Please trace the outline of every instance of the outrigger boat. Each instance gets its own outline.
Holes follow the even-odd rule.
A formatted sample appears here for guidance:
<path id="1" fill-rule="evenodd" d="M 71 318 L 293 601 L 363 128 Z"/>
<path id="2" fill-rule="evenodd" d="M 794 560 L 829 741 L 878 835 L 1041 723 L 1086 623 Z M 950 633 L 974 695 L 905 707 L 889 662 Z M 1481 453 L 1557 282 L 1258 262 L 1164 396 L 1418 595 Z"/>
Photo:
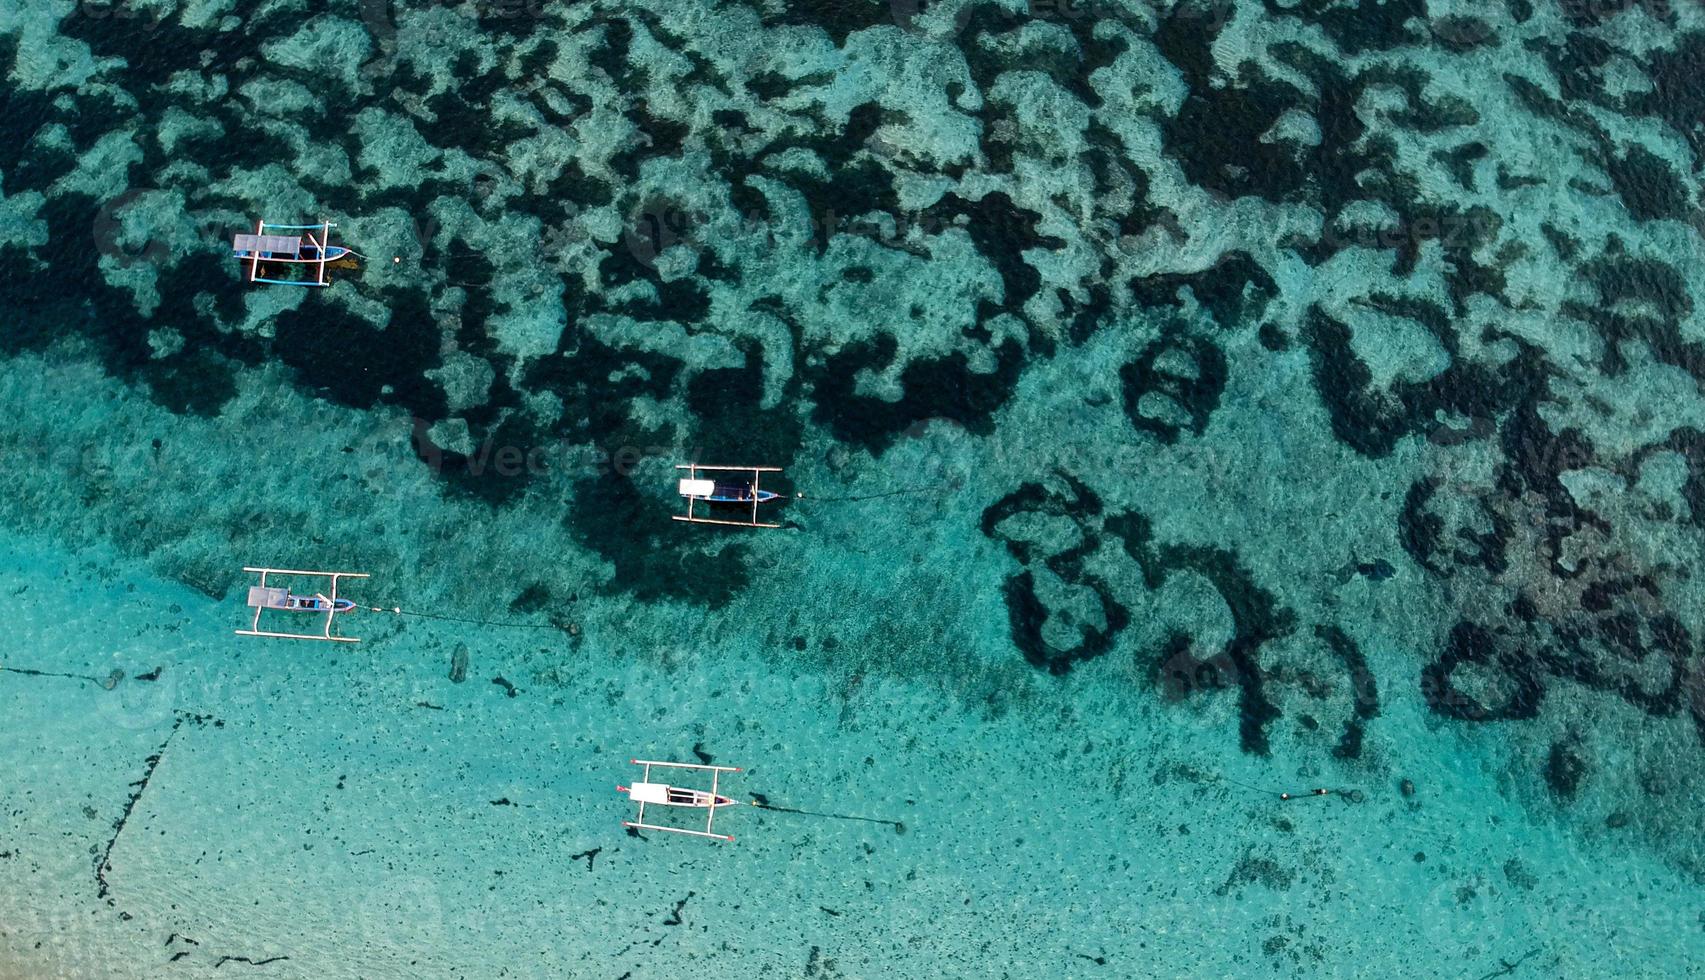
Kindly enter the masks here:
<path id="1" fill-rule="evenodd" d="M 239 635 L 352 643 L 359 642 L 358 638 L 333 635 L 332 626 L 336 616 L 360 609 L 355 602 L 337 595 L 339 579 L 363 579 L 369 577 L 366 573 L 332 572 L 280 569 L 246 566 L 243 571 L 259 573 L 259 583 L 248 590 L 247 605 L 255 610 L 250 629 L 234 631 Z M 284 612 L 321 614 L 325 616 L 323 631 L 317 634 L 264 631 L 259 629 L 262 613 L 269 610 Z M 268 575 L 326 577 L 330 579 L 329 594 L 298 595 L 285 588 L 268 585 Z"/>
<path id="2" fill-rule="evenodd" d="M 735 837 L 713 832 L 712 828 L 716 811 L 721 807 L 744 805 L 739 801 L 718 793 L 721 773 L 743 771 L 737 767 L 679 763 L 632 759 L 631 764 L 643 766 L 642 779 L 631 786 L 617 786 L 618 791 L 628 794 L 629 800 L 639 805 L 636 820 L 623 822 L 624 827 L 697 836 L 732 842 Z M 647 805 L 702 809 L 706 811 L 704 831 L 645 823 L 645 810 Z M 712 773 L 710 790 L 684 788 L 650 781 L 652 767 L 707 771 Z"/>
<path id="3" fill-rule="evenodd" d="M 679 480 L 678 491 L 688 501 L 685 515 L 673 515 L 672 519 L 685 522 L 733 526 L 779 528 L 782 524 L 760 522 L 757 517 L 760 505 L 781 498 L 782 494 L 762 489 L 759 485 L 761 473 L 781 473 L 780 467 L 728 466 L 710 466 L 695 464 L 679 464 L 675 469 L 688 471 L 687 476 Z M 695 502 L 704 502 L 706 512 L 711 512 L 711 505 L 737 505 L 750 508 L 750 517 L 744 520 L 736 520 L 694 516 Z M 702 478 L 700 472 L 743 474 L 737 478 Z"/>
<path id="4" fill-rule="evenodd" d="M 338 267 L 354 267 L 353 259 L 361 257 L 347 247 L 331 245 L 329 239 L 334 223 L 326 222 L 316 225 L 288 225 L 258 221 L 255 233 L 235 235 L 233 242 L 233 256 L 248 265 L 248 281 L 267 284 L 318 287 L 329 286 L 325 273 L 329 264 L 338 263 Z M 314 267 L 314 280 L 269 278 L 261 275 L 263 268 L 274 264 Z M 268 232 L 303 232 L 299 235 L 273 234 Z"/>

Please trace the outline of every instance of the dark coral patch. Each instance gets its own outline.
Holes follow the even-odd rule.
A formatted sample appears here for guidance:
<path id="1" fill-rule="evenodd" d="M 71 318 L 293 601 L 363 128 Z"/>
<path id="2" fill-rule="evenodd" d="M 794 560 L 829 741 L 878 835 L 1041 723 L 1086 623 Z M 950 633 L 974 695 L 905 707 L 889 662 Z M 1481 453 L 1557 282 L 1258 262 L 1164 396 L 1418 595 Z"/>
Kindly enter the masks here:
<path id="1" fill-rule="evenodd" d="M 446 402 L 442 389 L 423 374 L 439 365 L 439 331 L 421 293 L 400 290 L 390 296 L 391 315 L 383 331 L 339 307 L 310 302 L 279 315 L 275 321 L 277 358 L 296 369 L 303 384 L 332 401 L 358 409 L 370 408 L 382 400 L 408 408 L 417 417 L 434 420 L 444 417 Z"/>
<path id="2" fill-rule="evenodd" d="M 1377 683 L 1365 657 L 1358 644 L 1340 627 L 1333 625 L 1319 625 L 1315 627 L 1315 635 L 1324 642 L 1342 664 L 1350 679 L 1353 705 L 1352 715 L 1346 719 L 1340 740 L 1332 753 L 1339 758 L 1356 758 L 1360 756 L 1366 723 L 1379 715 L 1380 709 Z"/>
<path id="3" fill-rule="evenodd" d="M 1057 473 L 1045 482 L 1025 483 L 983 511 L 980 527 L 985 535 L 1002 543 L 1024 568 L 1008 578 L 1003 589 L 1015 645 L 1030 664 L 1058 675 L 1067 672 L 1077 663 L 1104 655 L 1130 621 L 1127 609 L 1115 599 L 1110 584 L 1089 568 L 1107 540 L 1116 541 L 1139 568 L 1145 589 L 1159 588 L 1173 572 L 1186 571 L 1202 576 L 1218 591 L 1232 616 L 1234 636 L 1220 651 L 1201 658 L 1193 654 L 1189 637 L 1174 636 L 1166 645 L 1155 667 L 1157 682 L 1173 697 L 1234 684 L 1239 688 L 1240 743 L 1247 753 L 1268 753 L 1267 727 L 1281 714 L 1266 694 L 1267 677 L 1259 659 L 1262 646 L 1294 629 L 1294 615 L 1258 584 L 1233 553 L 1213 547 L 1183 545 L 1156 547 L 1147 517 L 1135 511 L 1104 515 L 1101 501 L 1087 486 L 1067 473 Z M 1053 609 L 1042 599 L 1044 574 L 1079 595 L 1087 592 L 1098 600 L 1101 624 L 1084 624 L 1067 609 Z M 1078 640 L 1065 648 L 1046 641 L 1043 631 L 1051 622 L 1075 628 Z M 1373 691 L 1364 664 L 1338 650 L 1361 694 Z"/>
<path id="4" fill-rule="evenodd" d="M 1205 430 L 1227 383 L 1227 362 L 1219 347 L 1205 338 L 1176 334 L 1156 339 L 1133 361 L 1120 369 L 1125 414 L 1135 428 L 1155 434 L 1163 443 L 1174 444 L 1185 430 L 1199 437 Z"/>
<path id="5" fill-rule="evenodd" d="M 546 474 L 555 465 L 560 465 L 564 454 L 556 452 L 529 417 L 523 413 L 505 415 L 499 424 L 485 431 L 471 430 L 476 442 L 469 453 L 464 453 L 436 445 L 429 436 L 424 419 L 416 418 L 413 440 L 416 453 L 451 490 L 496 507 L 518 500 L 533 480 Z"/>
<path id="6" fill-rule="evenodd" d="M 701 457 L 722 459 L 735 449 L 756 464 L 785 466 L 792 461 L 802 439 L 803 419 L 785 400 L 775 408 L 765 409 L 762 405 L 764 390 L 762 348 L 752 343 L 744 351 L 745 363 L 739 368 L 712 369 L 699 372 L 687 384 L 687 402 L 694 419 L 690 443 L 701 451 Z"/>
<path id="7" fill-rule="evenodd" d="M 1547 785 L 1560 800 L 1568 801 L 1576 797 L 1579 791 L 1581 782 L 1587 772 L 1586 764 L 1574 747 L 1564 742 L 1558 742 L 1553 744 L 1547 756 L 1544 772 Z"/>
<path id="8" fill-rule="evenodd" d="M 1114 638 L 1129 622 L 1129 613 L 1109 596 L 1106 584 L 1094 576 L 1082 576 L 1081 583 L 1097 597 L 1105 625 L 1078 624 L 1080 639 L 1071 646 L 1063 649 L 1048 642 L 1043 635 L 1044 628 L 1054 613 L 1038 596 L 1036 580 L 1032 572 L 1026 571 L 1009 578 L 1003 587 L 1014 642 L 1028 663 L 1057 675 L 1067 673 L 1076 662 L 1101 656 L 1110 649 Z"/>
<path id="9" fill-rule="evenodd" d="M 798 2 L 769 6 L 761 5 L 765 26 L 786 25 L 821 28 L 838 48 L 844 45 L 849 34 L 883 24 L 895 24 L 906 3 L 917 3 L 918 0 L 840 0 L 802 0 Z"/>
<path id="10" fill-rule="evenodd" d="M 1023 252 L 1030 249 L 1060 250 L 1067 244 L 1059 239 L 1041 234 L 1037 229 L 1042 215 L 1016 205 L 1004 192 L 993 192 L 971 202 L 950 193 L 924 215 L 924 220 L 936 227 L 945 227 L 961 216 L 966 219 L 964 227 L 979 252 L 996 268 L 1004 284 L 1003 308 L 1015 312 L 1040 289 L 1040 274 L 1023 259 Z"/>
<path id="11" fill-rule="evenodd" d="M 1390 49 L 1420 42 L 1425 38 L 1414 25 L 1427 23 L 1426 0 L 1391 0 L 1381 3 L 1343 3 L 1338 0 L 1303 0 L 1293 3 L 1282 3 L 1278 0 L 1263 0 L 1267 9 L 1271 14 L 1298 16 L 1320 26 L 1342 50 L 1349 54 Z"/>
<path id="12" fill-rule="evenodd" d="M 1228 607 L 1233 623 L 1233 636 L 1221 653 L 1227 665 L 1223 670 L 1240 689 L 1240 742 L 1244 751 L 1264 756 L 1269 750 L 1267 728 L 1281 713 L 1266 694 L 1267 675 L 1259 659 L 1262 646 L 1294 630 L 1295 614 L 1280 605 L 1274 595 L 1259 586 L 1234 553 L 1223 549 L 1193 545 L 1154 546 L 1150 521 L 1140 513 L 1128 512 L 1109 517 L 1104 525 L 1142 569 L 1146 587 L 1157 588 L 1175 571 L 1189 571 L 1201 576 L 1214 586 Z"/>
<path id="13" fill-rule="evenodd" d="M 570 326 L 563 334 L 558 351 L 527 364 L 522 381 L 529 390 L 549 391 L 560 399 L 564 408 L 551 433 L 578 443 L 587 443 L 611 453 L 623 448 L 667 444 L 668 433 L 648 429 L 634 422 L 633 402 L 643 398 L 666 399 L 684 365 L 678 360 L 659 353 L 617 349 L 604 343 L 579 326 Z"/>
<path id="14" fill-rule="evenodd" d="M 236 395 L 235 371 L 228 360 L 209 350 L 191 350 L 149 364 L 141 372 L 154 401 L 174 413 L 211 417 L 217 415 L 226 403 Z"/>
<path id="15" fill-rule="evenodd" d="M 1101 546 L 1099 532 L 1087 522 L 1101 513 L 1100 500 L 1082 481 L 1061 472 L 1049 483 L 1027 483 L 985 509 L 980 522 L 983 534 L 1004 544 L 1024 565 L 1038 565 L 1008 577 L 1003 587 L 1013 641 L 1028 663 L 1057 675 L 1067 673 L 1076 663 L 1104 655 L 1129 621 L 1128 611 L 1113 598 L 1109 584 L 1086 568 L 1087 559 Z M 1100 623 L 1079 621 L 1069 610 L 1050 608 L 1041 596 L 1036 572 L 1040 570 L 1069 590 L 1086 591 L 1096 598 Z M 1030 541 L 1021 522 L 1039 517 L 1054 518 L 1055 525 L 1063 521 L 1074 529 L 1068 540 Z M 1058 632 L 1076 632 L 1077 640 L 1063 648 L 1048 641 L 1043 633 L 1052 619 Z"/>
<path id="16" fill-rule="evenodd" d="M 614 574 L 607 588 L 646 603 L 674 598 L 715 608 L 726 604 L 748 585 L 751 578 L 747 565 L 748 546 L 729 537 L 725 529 L 693 525 L 682 525 L 670 520 L 671 508 L 652 490 L 638 485 L 626 474 L 617 469 L 575 481 L 570 511 L 563 524 L 575 540 L 611 564 Z M 690 568 L 714 568 L 714 574 L 689 574 Z"/>
<path id="17" fill-rule="evenodd" d="M 1696 174 L 1705 158 L 1705 130 L 1698 121 L 1705 118 L 1705 88 L 1699 85 L 1699 79 L 1705 76 L 1705 31 L 1695 29 L 1678 37 L 1673 47 L 1668 49 L 1659 48 L 1650 53 L 1645 67 L 1652 81 L 1652 90 L 1630 96 L 1631 109 L 1659 117 L 1691 144 L 1694 152 Z"/>
<path id="18" fill-rule="evenodd" d="M 1640 220 L 1674 219 L 1686 220 L 1691 214 L 1691 203 L 1686 184 L 1664 160 L 1641 146 L 1633 145 L 1623 154 L 1611 157 L 1607 162 L 1607 169 L 1617 191 L 1631 215 Z"/>
<path id="19" fill-rule="evenodd" d="M 1470 721 L 1515 720 L 1536 717 L 1545 693 L 1532 655 L 1524 646 L 1500 642 L 1488 629 L 1464 620 L 1453 627 L 1445 648 L 1437 659 L 1421 671 L 1421 690 L 1430 709 L 1445 716 Z M 1492 675 L 1494 683 L 1485 685 L 1495 689 L 1498 695 L 1490 704 L 1459 686 L 1455 674 L 1469 663 Z"/>
<path id="20" fill-rule="evenodd" d="M 1223 257 L 1210 268 L 1199 273 L 1159 274 L 1133 281 L 1131 287 L 1134 298 L 1145 307 L 1168 306 L 1182 308 L 1179 290 L 1187 288 L 1196 301 L 1208 311 L 1221 329 L 1236 329 L 1260 318 L 1266 311 L 1269 301 L 1278 294 L 1277 283 L 1247 252 L 1234 251 Z"/>
<path id="21" fill-rule="evenodd" d="M 1449 368 L 1425 382 L 1396 382 L 1386 389 L 1372 386 L 1373 373 L 1352 348 L 1350 326 L 1314 307 L 1309 312 L 1302 336 L 1308 347 L 1316 391 L 1328 413 L 1335 437 L 1361 454 L 1376 458 L 1386 456 L 1403 436 L 1434 431 L 1440 411 L 1488 423 L 1518 404 L 1539 397 L 1549 371 L 1543 355 L 1518 339 L 1510 338 L 1519 351 L 1517 356 L 1493 368 L 1457 356 L 1455 339 L 1446 326 L 1441 311 L 1422 306 L 1382 303 L 1375 299 L 1374 306 L 1384 305 L 1386 313 L 1408 317 L 1433 332 L 1452 357 Z"/>
<path id="22" fill-rule="evenodd" d="M 1678 322 L 1690 315 L 1695 307 L 1684 278 L 1676 268 L 1658 259 L 1628 256 L 1621 251 L 1620 243 L 1614 238 L 1604 254 L 1580 267 L 1580 271 L 1598 294 L 1598 303 L 1564 302 L 1564 312 L 1591 325 L 1605 340 L 1600 367 L 1606 374 L 1619 374 L 1627 367 L 1621 345 L 1628 340 L 1641 341 L 1656 359 L 1683 369 L 1697 379 L 1705 380 L 1705 344 L 1685 338 Z"/>
<path id="23" fill-rule="evenodd" d="M 915 423 L 937 418 L 952 420 L 975 434 L 991 431 L 991 416 L 1011 395 L 1024 364 L 1024 350 L 1015 342 L 1008 340 L 995 349 L 996 369 L 989 373 L 972 372 L 966 355 L 955 352 L 940 358 L 917 359 L 907 364 L 899 375 L 904 396 L 895 402 L 856 393 L 857 373 L 862 370 L 883 370 L 897 355 L 897 341 L 884 333 L 872 341 L 847 345 L 844 349 L 826 358 L 822 367 L 805 370 L 816 404 L 812 419 L 828 427 L 840 441 L 856 443 L 879 455 L 897 436 Z"/>

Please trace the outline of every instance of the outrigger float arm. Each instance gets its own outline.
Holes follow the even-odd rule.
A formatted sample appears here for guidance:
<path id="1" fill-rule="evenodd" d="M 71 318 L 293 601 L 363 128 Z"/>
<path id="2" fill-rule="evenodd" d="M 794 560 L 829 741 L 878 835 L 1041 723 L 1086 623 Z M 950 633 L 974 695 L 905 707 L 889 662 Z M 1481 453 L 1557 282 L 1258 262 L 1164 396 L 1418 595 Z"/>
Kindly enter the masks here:
<path id="1" fill-rule="evenodd" d="M 327 287 L 326 272 L 330 228 L 337 227 L 336 223 L 325 221 L 318 225 L 304 225 L 269 223 L 261 221 L 257 223 L 257 236 L 265 235 L 265 228 L 271 227 L 275 230 L 306 232 L 304 237 L 319 248 L 320 256 L 316 264 L 316 278 L 314 282 L 283 280 L 258 277 L 259 249 L 251 258 L 250 282 L 280 285 L 289 285 L 309 287 Z M 312 235 L 312 230 L 321 230 L 322 239 L 316 243 Z"/>
<path id="2" fill-rule="evenodd" d="M 327 640 L 332 640 L 331 631 L 331 625 L 336 613 L 338 575 L 334 574 L 331 579 L 327 616 L 324 626 L 324 635 Z"/>
<path id="3" fill-rule="evenodd" d="M 758 521 L 758 512 L 761 501 L 759 491 L 759 474 L 766 472 L 782 472 L 782 467 L 758 466 L 725 466 L 694 464 L 677 464 L 674 468 L 689 470 L 689 479 L 697 479 L 698 471 L 744 472 L 752 474 L 752 515 L 750 521 L 737 521 L 693 516 L 694 497 L 688 496 L 688 507 L 686 515 L 672 515 L 672 520 L 726 526 L 780 528 L 781 524 Z"/>
<path id="4" fill-rule="evenodd" d="M 260 259 L 260 250 L 258 244 L 252 254 L 251 258 L 250 281 L 252 283 L 258 280 L 258 267 Z M 265 221 L 257 221 L 256 237 L 259 238 L 264 235 Z"/>
<path id="5" fill-rule="evenodd" d="M 258 587 L 265 588 L 268 575 L 324 576 L 331 579 L 329 607 L 322 634 L 287 633 L 259 630 L 260 616 L 267 607 L 263 605 L 256 605 L 250 629 L 233 631 L 238 635 L 351 643 L 360 643 L 359 638 L 332 635 L 331 627 L 337 613 L 336 602 L 338 581 L 342 578 L 369 578 L 369 573 L 335 572 L 283 569 L 244 566 L 244 571 L 260 573 Z"/>
<path id="6" fill-rule="evenodd" d="M 682 834 L 732 842 L 736 839 L 731 835 L 719 834 L 711 831 L 717 806 L 732 806 L 739 805 L 738 801 L 721 804 L 716 803 L 721 772 L 742 772 L 739 767 L 718 766 L 631 759 L 629 763 L 643 766 L 642 782 L 650 783 L 650 771 L 653 766 L 684 769 L 712 771 L 713 776 L 706 825 L 703 831 L 646 824 L 644 820 L 645 804 L 643 800 L 638 802 L 638 813 L 635 821 L 623 821 L 624 827 Z"/>

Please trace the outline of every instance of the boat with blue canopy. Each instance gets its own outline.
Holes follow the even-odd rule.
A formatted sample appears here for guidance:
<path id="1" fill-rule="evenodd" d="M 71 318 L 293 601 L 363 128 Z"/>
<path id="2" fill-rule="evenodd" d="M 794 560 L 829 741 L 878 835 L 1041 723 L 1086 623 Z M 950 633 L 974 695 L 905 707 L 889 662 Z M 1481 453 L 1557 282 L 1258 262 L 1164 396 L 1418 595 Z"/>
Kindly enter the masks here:
<path id="1" fill-rule="evenodd" d="M 326 220 L 316 225 L 290 225 L 258 221 L 254 234 L 237 234 L 232 242 L 233 257 L 246 264 L 249 282 L 276 285 L 323 287 L 330 284 L 326 276 L 328 266 L 351 267 L 361 256 L 347 247 L 330 244 L 330 232 L 336 225 Z M 290 269 L 295 267 L 311 267 L 312 278 L 280 278 L 285 272 L 272 272 L 274 268 Z"/>

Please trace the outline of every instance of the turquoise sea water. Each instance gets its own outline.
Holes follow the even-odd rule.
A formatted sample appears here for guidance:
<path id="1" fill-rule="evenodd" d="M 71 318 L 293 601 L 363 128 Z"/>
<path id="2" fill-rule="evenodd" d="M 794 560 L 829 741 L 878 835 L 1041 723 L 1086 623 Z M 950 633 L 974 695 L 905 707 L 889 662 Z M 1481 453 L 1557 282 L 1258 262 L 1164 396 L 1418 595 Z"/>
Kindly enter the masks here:
<path id="1" fill-rule="evenodd" d="M 0 596 L 0 977 L 661 977 L 713 971 L 760 977 L 1693 976 L 1705 948 L 1705 609 L 1696 580 L 1705 534 L 1704 13 L 1696 3 L 954 3 L 516 2 L 0 0 Z M 724 790 L 778 806 L 719 811 L 729 844 L 623 830 L 633 756 L 741 766 Z M 252 565 L 363 570 L 343 645 L 238 637 Z M 247 285 L 229 248 L 255 221 L 322 222 L 366 258 L 321 290 Z M 675 463 L 781 465 L 776 531 L 680 525 Z"/>

